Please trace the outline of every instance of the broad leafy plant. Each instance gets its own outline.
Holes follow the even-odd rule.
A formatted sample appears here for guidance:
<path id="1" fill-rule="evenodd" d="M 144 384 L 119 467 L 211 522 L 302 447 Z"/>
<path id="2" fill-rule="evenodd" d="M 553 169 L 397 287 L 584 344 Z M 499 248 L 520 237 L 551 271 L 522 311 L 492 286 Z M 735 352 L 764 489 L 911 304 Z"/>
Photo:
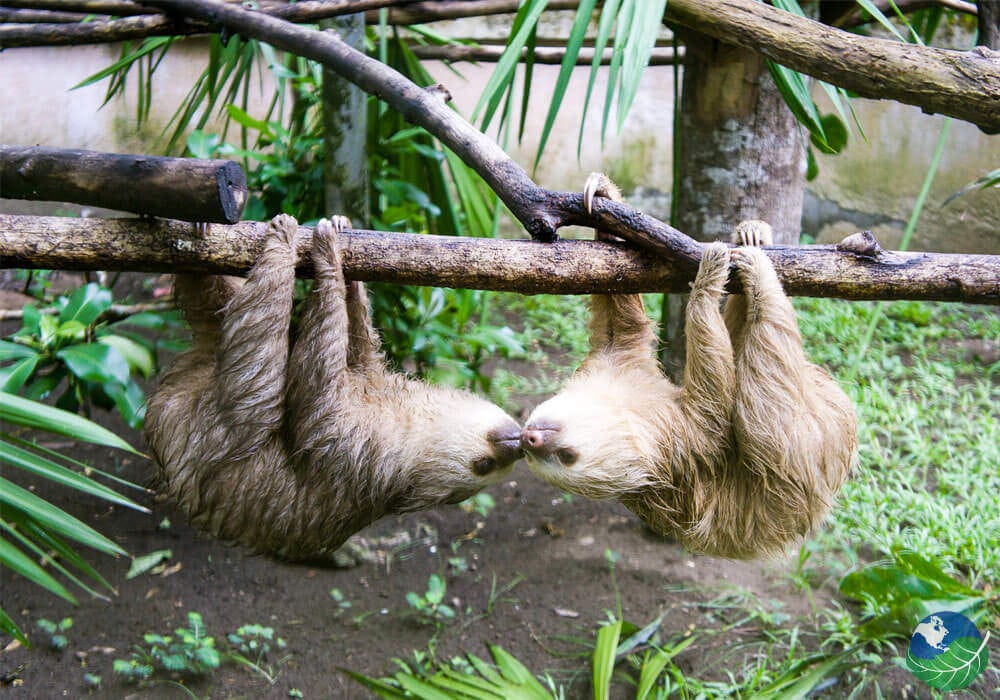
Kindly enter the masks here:
<path id="1" fill-rule="evenodd" d="M 98 589 L 113 591 L 113 587 L 74 549 L 74 543 L 114 556 L 127 554 L 120 546 L 77 518 L 67 513 L 31 490 L 5 477 L 0 477 L 0 579 L 8 574 L 3 569 L 24 577 L 62 599 L 75 603 L 75 598 L 59 579 L 65 579 L 94 596 L 105 597 Z M 136 489 L 135 485 L 54 451 L 12 430 L 20 427 L 139 454 L 124 441 L 109 431 L 77 415 L 0 390 L 0 463 L 21 471 L 30 479 L 46 481 L 114 504 L 147 512 L 144 508 L 93 478 L 96 474 Z M 27 644 L 28 640 L 11 618 L 0 608 L 0 629 Z"/>
<path id="2" fill-rule="evenodd" d="M 138 314 L 114 323 L 104 322 L 105 315 L 112 305 L 112 291 L 93 283 L 89 283 L 40 309 L 30 304 L 24 307 L 22 327 L 6 340 L 0 340 L 0 389 L 40 400 L 59 394 L 55 405 L 68 411 L 89 413 L 92 406 L 108 409 L 117 408 L 130 427 L 141 427 L 145 409 L 144 394 L 136 380 L 140 377 L 148 378 L 156 367 L 155 345 L 136 331 L 141 328 L 160 328 L 165 319 L 156 313 Z"/>

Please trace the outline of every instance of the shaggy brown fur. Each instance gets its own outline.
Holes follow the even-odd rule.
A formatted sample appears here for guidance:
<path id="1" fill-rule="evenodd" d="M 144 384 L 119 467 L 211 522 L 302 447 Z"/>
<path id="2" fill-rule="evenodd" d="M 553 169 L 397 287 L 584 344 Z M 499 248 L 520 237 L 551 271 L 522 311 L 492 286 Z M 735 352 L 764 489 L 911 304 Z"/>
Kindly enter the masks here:
<path id="1" fill-rule="evenodd" d="M 535 409 L 521 434 L 529 467 L 546 480 L 570 492 L 596 498 L 618 498 L 657 532 L 676 536 L 692 550 L 735 558 L 777 554 L 807 533 L 822 518 L 851 467 L 856 447 L 856 427 L 853 406 L 830 377 L 805 359 L 793 309 L 768 258 L 758 248 L 707 244 L 686 310 L 687 362 L 684 386 L 675 386 L 663 375 L 654 353 L 655 338 L 639 295 L 594 296 L 592 300 L 591 352 L 564 390 Z M 736 232 L 743 246 L 770 244 L 770 227 L 762 222 L 743 222 Z M 597 193 L 621 200 L 616 187 L 603 175 L 592 175 L 584 192 L 587 201 Z M 727 300 L 724 318 L 719 308 L 731 263 L 746 291 Z"/>
<path id="2" fill-rule="evenodd" d="M 430 386 L 387 371 L 369 317 L 366 293 L 360 283 L 344 284 L 337 232 L 350 225 L 343 217 L 319 223 L 313 239 L 316 281 L 294 343 L 290 343 L 289 322 L 292 306 L 297 222 L 289 215 L 273 219 L 264 252 L 245 281 L 223 277 L 178 277 L 175 290 L 194 331 L 194 346 L 174 363 L 148 405 L 145 436 L 155 456 L 164 492 L 175 501 L 195 525 L 219 537 L 291 559 L 325 557 L 349 536 L 381 516 L 461 501 L 501 478 L 520 455 L 519 426 L 498 407 L 469 393 Z"/>

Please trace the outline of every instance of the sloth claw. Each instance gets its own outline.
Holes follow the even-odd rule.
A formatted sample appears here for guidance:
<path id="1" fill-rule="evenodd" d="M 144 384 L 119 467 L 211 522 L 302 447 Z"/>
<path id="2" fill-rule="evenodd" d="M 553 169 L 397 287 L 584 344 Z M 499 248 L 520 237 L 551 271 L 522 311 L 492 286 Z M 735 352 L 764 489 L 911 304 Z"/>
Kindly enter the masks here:
<path id="1" fill-rule="evenodd" d="M 313 258 L 317 271 L 330 267 L 339 268 L 341 264 L 340 246 L 338 234 L 351 224 L 346 217 L 335 216 L 334 221 L 324 218 L 317 223 L 313 237 Z"/>
<path id="2" fill-rule="evenodd" d="M 603 197 L 617 201 L 621 201 L 622 197 L 619 188 L 610 179 L 605 173 L 590 173 L 585 183 L 583 190 L 583 204 L 588 214 L 592 212 L 593 201 L 595 197 Z"/>
<path id="3" fill-rule="evenodd" d="M 732 238 L 732 242 L 737 245 L 742 246 L 768 246 L 773 244 L 773 229 L 766 221 L 758 220 L 745 220 L 736 225 Z"/>
<path id="4" fill-rule="evenodd" d="M 270 222 L 269 229 L 269 233 L 294 251 L 294 247 L 298 229 L 298 223 L 295 218 L 287 214 L 281 214 L 274 217 Z"/>

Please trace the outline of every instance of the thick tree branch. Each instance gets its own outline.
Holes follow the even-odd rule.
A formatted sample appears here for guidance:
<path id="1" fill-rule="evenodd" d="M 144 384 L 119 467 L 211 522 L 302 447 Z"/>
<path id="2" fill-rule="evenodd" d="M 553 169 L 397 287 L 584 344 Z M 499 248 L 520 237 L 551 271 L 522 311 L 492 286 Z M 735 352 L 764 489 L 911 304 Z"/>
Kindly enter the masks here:
<path id="1" fill-rule="evenodd" d="M 686 291 L 698 264 L 670 264 L 659 257 L 613 243 L 562 240 L 549 244 L 524 240 L 498 240 L 351 230 L 344 235 L 344 272 L 353 279 L 423 285 L 562 294 Z M 213 226 L 206 232 L 198 232 L 190 223 L 167 220 L 127 219 L 108 220 L 0 215 L 0 267 L 123 270 L 245 274 L 263 247 L 268 225 L 258 222 Z M 864 234 L 857 234 L 838 246 L 771 247 L 766 249 L 788 294 L 856 299 L 922 299 L 1000 305 L 1000 256 L 881 252 Z M 311 228 L 301 227 L 299 233 L 299 274 L 311 275 Z"/>
<path id="2" fill-rule="evenodd" d="M 920 46 L 871 37 L 863 37 L 827 27 L 818 22 L 762 5 L 754 0 L 720 0 L 710 3 L 700 0 L 672 0 L 667 4 L 666 18 L 724 42 L 756 51 L 785 66 L 874 99 L 889 99 L 921 107 L 926 112 L 949 115 L 975 124 L 988 133 L 1000 133 L 1000 53 L 982 49 L 962 52 Z"/>

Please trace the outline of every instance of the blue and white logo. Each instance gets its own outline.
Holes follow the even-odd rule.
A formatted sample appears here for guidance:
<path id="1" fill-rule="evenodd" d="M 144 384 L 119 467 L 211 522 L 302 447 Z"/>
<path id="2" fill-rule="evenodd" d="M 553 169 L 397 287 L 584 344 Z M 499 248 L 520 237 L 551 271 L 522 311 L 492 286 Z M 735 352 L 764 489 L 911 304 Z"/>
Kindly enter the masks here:
<path id="1" fill-rule="evenodd" d="M 917 626 L 911 638 L 906 659 L 908 668 L 920 679 L 932 687 L 943 690 L 954 690 L 966 687 L 974 681 L 987 665 L 988 661 L 987 643 L 989 634 L 984 638 L 973 623 L 963 615 L 948 611 L 942 611 L 926 616 Z"/>

